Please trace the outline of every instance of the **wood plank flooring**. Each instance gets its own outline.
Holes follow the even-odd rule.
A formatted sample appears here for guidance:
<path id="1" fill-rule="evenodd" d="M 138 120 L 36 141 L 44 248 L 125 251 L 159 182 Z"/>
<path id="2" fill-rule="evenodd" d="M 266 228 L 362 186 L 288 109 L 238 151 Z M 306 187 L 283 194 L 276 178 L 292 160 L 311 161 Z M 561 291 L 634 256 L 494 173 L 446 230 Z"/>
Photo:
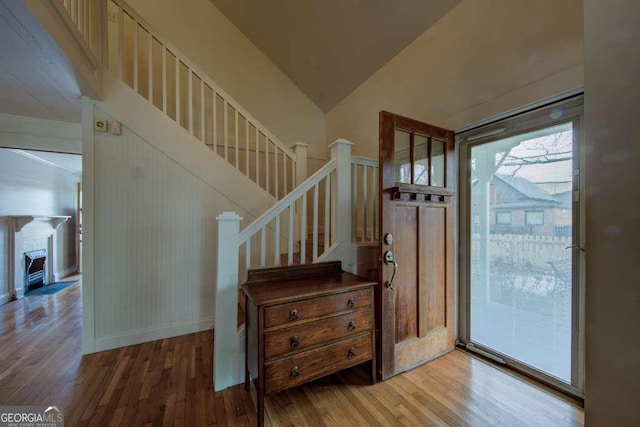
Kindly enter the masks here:
<path id="1" fill-rule="evenodd" d="M 254 399 L 240 385 L 217 393 L 212 392 L 212 360 L 213 332 L 209 331 L 88 355 L 81 357 L 81 329 L 80 285 L 75 285 L 51 296 L 27 297 L 0 307 L 0 405 L 57 405 L 64 410 L 66 426 L 251 426 L 255 425 Z M 563 426 L 584 425 L 584 411 L 575 403 L 514 377 L 460 351 L 455 351 L 432 362 L 374 386 L 370 386 L 364 369 L 356 369 L 269 397 L 266 401 L 266 423 L 273 426 L 323 426 L 518 425 Z"/>

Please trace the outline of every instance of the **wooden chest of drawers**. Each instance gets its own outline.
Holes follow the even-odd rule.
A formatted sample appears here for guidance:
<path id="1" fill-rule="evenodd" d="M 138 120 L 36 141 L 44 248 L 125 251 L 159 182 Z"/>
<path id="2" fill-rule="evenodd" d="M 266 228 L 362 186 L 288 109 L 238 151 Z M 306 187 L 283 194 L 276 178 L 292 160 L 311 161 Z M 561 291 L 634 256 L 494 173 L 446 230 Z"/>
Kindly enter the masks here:
<path id="1" fill-rule="evenodd" d="M 251 377 L 254 382 L 257 393 L 258 426 L 264 425 L 264 395 L 284 390 L 361 363 L 371 361 L 371 383 L 375 382 L 374 303 L 374 287 L 376 283 L 366 279 L 342 272 L 340 262 L 332 262 L 309 265 L 253 270 L 249 271 L 247 282 L 242 286 L 246 295 L 246 364 L 245 389 L 249 390 Z"/>

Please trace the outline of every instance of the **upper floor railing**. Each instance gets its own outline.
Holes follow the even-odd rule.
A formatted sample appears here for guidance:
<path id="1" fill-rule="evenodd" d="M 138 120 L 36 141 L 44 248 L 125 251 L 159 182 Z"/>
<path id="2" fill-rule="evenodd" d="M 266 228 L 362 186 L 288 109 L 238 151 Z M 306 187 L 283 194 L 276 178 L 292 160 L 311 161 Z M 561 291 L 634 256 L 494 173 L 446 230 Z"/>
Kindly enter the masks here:
<path id="1" fill-rule="evenodd" d="M 379 231 L 378 230 L 378 160 L 354 156 L 351 161 L 352 167 L 352 196 L 351 200 L 352 206 L 352 234 L 353 242 L 359 244 L 377 244 Z"/>
<path id="2" fill-rule="evenodd" d="M 102 36 L 101 32 L 102 26 L 97 20 L 104 19 L 100 9 L 102 6 L 103 1 L 77 0 L 56 0 L 57 3 L 63 7 L 74 26 L 78 31 L 81 37 L 90 49 L 97 57 L 101 57 L 102 41 Z"/>
<path id="3" fill-rule="evenodd" d="M 108 26 L 109 52 L 109 70 L 187 131 L 277 199 L 281 199 L 295 187 L 296 171 L 296 157 L 293 151 L 281 142 L 178 49 L 158 34 L 132 9 L 121 0 L 110 0 L 107 6 L 110 21 Z"/>

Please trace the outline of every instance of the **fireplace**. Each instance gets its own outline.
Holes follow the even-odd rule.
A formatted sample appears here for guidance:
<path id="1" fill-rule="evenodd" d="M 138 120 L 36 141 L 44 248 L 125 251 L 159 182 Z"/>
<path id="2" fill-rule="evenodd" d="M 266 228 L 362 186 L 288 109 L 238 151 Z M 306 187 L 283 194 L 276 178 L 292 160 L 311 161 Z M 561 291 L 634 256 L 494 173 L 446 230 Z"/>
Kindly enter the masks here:
<path id="1" fill-rule="evenodd" d="M 36 289 L 40 288 L 46 285 L 46 273 L 47 249 L 41 249 L 39 250 L 30 251 L 24 253 L 25 261 L 25 284 L 27 292 Z"/>
<path id="2" fill-rule="evenodd" d="M 59 225 L 68 220 L 70 216 L 15 215 L 14 215 L 8 217 L 8 275 L 9 279 L 7 293 L 3 295 L 0 292 L 0 304 L 20 298 L 29 290 L 54 282 L 59 279 L 56 267 L 57 229 Z"/>

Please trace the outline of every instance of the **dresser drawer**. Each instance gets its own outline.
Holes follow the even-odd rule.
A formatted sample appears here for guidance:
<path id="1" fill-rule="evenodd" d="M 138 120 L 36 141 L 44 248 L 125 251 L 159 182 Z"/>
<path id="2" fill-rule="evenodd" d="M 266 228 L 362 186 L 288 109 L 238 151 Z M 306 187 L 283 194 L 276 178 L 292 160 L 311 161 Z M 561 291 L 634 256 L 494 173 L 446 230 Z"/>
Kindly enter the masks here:
<path id="1" fill-rule="evenodd" d="M 265 365 L 266 393 L 280 391 L 361 363 L 372 358 L 372 334 L 368 334 L 297 354 L 293 356 L 270 363 Z"/>
<path id="2" fill-rule="evenodd" d="M 279 330 L 265 334 L 265 358 L 269 359 L 292 352 L 300 352 L 323 344 L 350 336 L 358 335 L 373 329 L 373 312 L 370 308 L 364 311 L 354 312 L 345 314 L 335 317 Z"/>
<path id="3" fill-rule="evenodd" d="M 275 327 L 281 325 L 293 324 L 318 317 L 350 310 L 357 310 L 372 307 L 372 298 L 373 292 L 371 288 L 339 293 L 331 295 L 268 307 L 265 308 L 264 315 L 264 322 L 265 328 Z"/>

